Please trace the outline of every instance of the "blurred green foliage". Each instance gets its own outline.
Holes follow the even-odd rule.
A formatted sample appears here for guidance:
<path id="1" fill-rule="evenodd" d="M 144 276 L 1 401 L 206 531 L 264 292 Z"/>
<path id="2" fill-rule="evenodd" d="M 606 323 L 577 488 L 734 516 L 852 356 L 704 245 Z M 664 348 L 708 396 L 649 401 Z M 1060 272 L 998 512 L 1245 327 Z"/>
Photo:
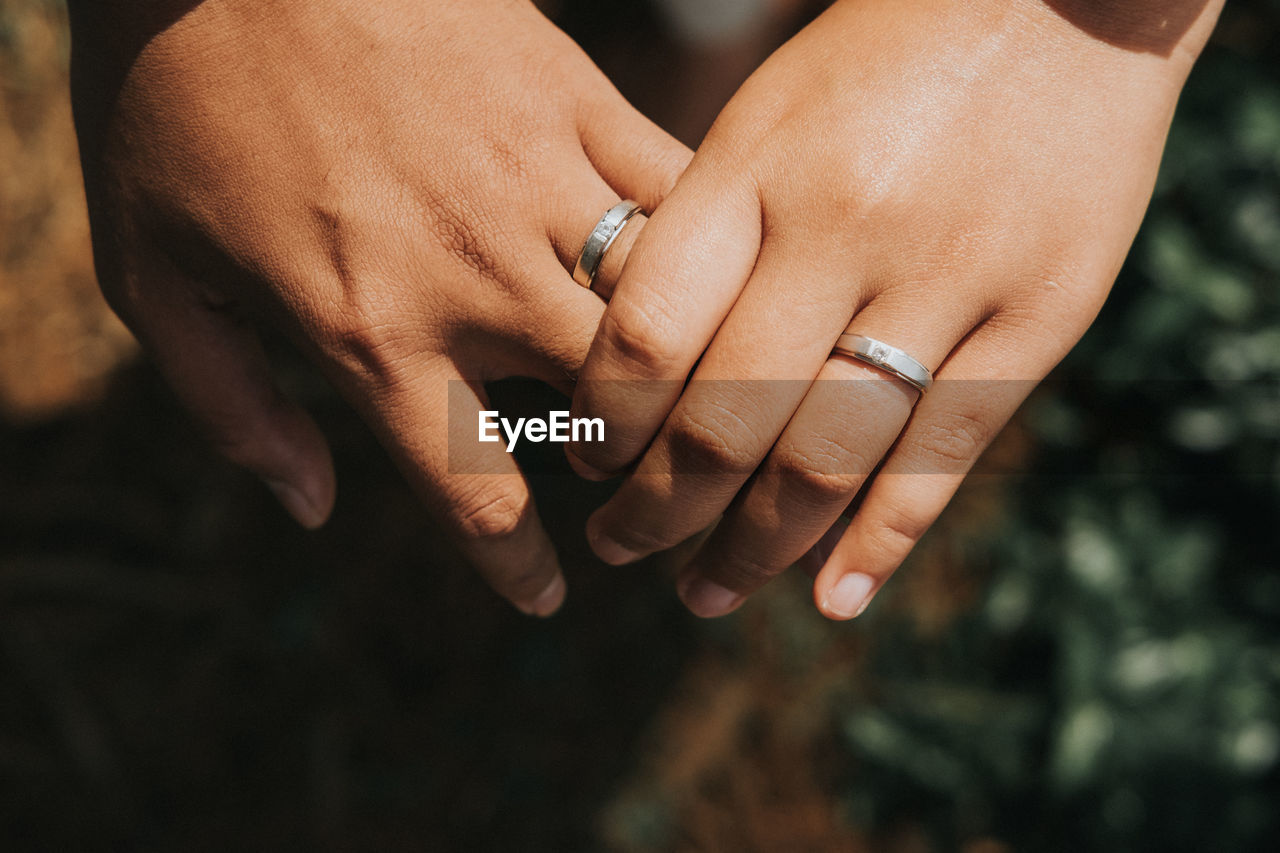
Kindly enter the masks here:
<path id="1" fill-rule="evenodd" d="M 969 535 L 965 563 L 992 569 L 981 604 L 936 639 L 924 639 L 894 612 L 873 613 L 865 630 L 875 635 L 870 677 L 839 704 L 840 726 L 853 763 L 845 775 L 845 800 L 855 826 L 925 820 L 940 840 L 993 836 L 1032 850 L 1269 850 L 1280 825 L 1280 337 L 1280 65 L 1274 61 L 1280 5 L 1254 3 L 1231 10 L 1249 23 L 1246 44 L 1214 45 L 1201 60 L 1184 93 L 1150 212 L 1110 301 L 1086 338 L 1024 409 L 1024 420 L 1038 444 L 1033 464 L 1015 484 L 1003 522 Z"/>

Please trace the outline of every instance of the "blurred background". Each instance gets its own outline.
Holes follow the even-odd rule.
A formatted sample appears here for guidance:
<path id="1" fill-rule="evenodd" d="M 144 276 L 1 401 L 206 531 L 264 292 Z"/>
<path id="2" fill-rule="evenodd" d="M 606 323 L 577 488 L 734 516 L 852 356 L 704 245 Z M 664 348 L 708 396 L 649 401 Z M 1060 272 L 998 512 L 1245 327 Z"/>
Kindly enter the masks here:
<path id="1" fill-rule="evenodd" d="M 261 849 L 731 851 L 1245 851 L 1269 849 L 1280 828 L 1280 12 L 1277 0 L 1233 0 L 1185 93 L 1148 218 L 1106 309 L 1085 340 L 1021 411 L 940 522 L 863 619 L 830 625 L 814 613 L 804 578 L 783 577 L 731 618 L 702 623 L 681 610 L 662 561 L 616 570 L 590 559 L 579 531 L 602 492 L 537 459 L 544 519 L 558 530 L 572 589 L 563 614 L 545 623 L 519 617 L 446 555 L 371 435 L 307 365 L 281 351 L 281 381 L 316 413 L 335 448 L 341 495 L 331 524 L 316 534 L 297 530 L 259 484 L 208 451 L 96 293 L 69 109 L 65 12 L 58 0 L 0 0 L 0 844 L 6 849 Z M 641 108 L 693 144 L 743 76 L 815 11 L 808 2 L 721 0 L 717 17 L 650 4 L 544 3 Z"/>

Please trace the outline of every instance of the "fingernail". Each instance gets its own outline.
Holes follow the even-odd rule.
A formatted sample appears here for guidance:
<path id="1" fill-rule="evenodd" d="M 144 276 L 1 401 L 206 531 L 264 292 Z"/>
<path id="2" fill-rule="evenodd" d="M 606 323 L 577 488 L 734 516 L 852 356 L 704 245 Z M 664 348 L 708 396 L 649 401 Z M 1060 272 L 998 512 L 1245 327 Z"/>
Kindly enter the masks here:
<path id="1" fill-rule="evenodd" d="M 308 529 L 316 529 L 324 523 L 326 516 L 302 491 L 287 481 L 271 478 L 263 478 L 264 483 L 286 510 L 299 524 Z"/>
<path id="2" fill-rule="evenodd" d="M 566 457 L 572 469 L 581 477 L 590 481 L 600 482 L 610 479 L 610 475 L 595 468 L 587 464 L 570 449 L 566 448 Z"/>
<path id="3" fill-rule="evenodd" d="M 624 546 L 602 531 L 598 513 L 588 520 L 586 528 L 586 534 L 589 545 L 594 553 L 603 561 L 615 566 L 628 564 L 641 559 L 644 555 Z"/>
<path id="4" fill-rule="evenodd" d="M 635 562 L 643 556 L 623 546 L 604 534 L 597 534 L 589 537 L 589 544 L 596 555 L 603 561 L 612 565 L 619 566 Z"/>
<path id="5" fill-rule="evenodd" d="M 702 618 L 714 618 L 726 615 L 736 609 L 745 600 L 746 596 L 726 588 L 704 577 L 690 576 L 677 585 L 678 594 L 684 604 L 693 614 Z"/>
<path id="6" fill-rule="evenodd" d="M 870 576 L 855 572 L 844 575 L 829 591 L 823 602 L 823 610 L 832 616 L 839 618 L 853 618 L 861 614 L 867 607 L 875 582 Z"/>
<path id="7" fill-rule="evenodd" d="M 561 606 L 565 598 L 567 589 L 566 583 L 562 574 L 557 574 L 550 584 L 531 603 L 516 606 L 527 615 L 543 618 L 553 615 Z"/>

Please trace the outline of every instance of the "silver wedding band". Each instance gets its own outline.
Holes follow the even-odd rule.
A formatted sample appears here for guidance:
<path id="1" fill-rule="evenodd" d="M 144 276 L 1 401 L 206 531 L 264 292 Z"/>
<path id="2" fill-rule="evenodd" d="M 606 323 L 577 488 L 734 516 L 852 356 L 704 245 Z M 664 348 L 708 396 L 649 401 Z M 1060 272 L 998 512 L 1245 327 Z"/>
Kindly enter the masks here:
<path id="1" fill-rule="evenodd" d="M 573 273 L 573 278 L 576 283 L 587 289 L 591 289 L 604 257 L 627 223 L 637 214 L 642 212 L 641 207 L 636 201 L 624 200 L 613 206 L 604 214 L 588 236 L 577 259 Z"/>
<path id="2" fill-rule="evenodd" d="M 840 336 L 833 348 L 833 352 L 864 362 L 908 383 L 922 393 L 930 388 L 934 380 L 931 372 L 920 362 L 902 350 L 886 343 L 862 335 L 846 332 Z"/>

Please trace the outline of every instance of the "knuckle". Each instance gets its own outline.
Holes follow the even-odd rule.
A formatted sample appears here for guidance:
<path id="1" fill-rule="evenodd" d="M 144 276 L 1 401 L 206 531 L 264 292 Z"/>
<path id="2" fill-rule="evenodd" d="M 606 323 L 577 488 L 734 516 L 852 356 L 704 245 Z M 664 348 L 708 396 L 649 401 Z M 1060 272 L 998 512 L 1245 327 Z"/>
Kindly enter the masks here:
<path id="1" fill-rule="evenodd" d="M 494 261 L 495 254 L 484 235 L 494 232 L 486 227 L 484 221 L 460 215 L 447 205 L 439 204 L 432 207 L 432 223 L 439 245 L 457 262 L 486 278 L 509 284 L 503 272 Z"/>
<path id="2" fill-rule="evenodd" d="M 680 358 L 681 347 L 678 340 L 668 331 L 676 328 L 675 322 L 657 322 L 645 312 L 635 308 L 626 311 L 619 306 L 606 312 L 602 321 L 601 336 L 612 348 L 614 357 L 629 372 L 645 378 L 659 378 L 684 374 Z"/>
<path id="3" fill-rule="evenodd" d="M 517 119 L 513 115 L 513 120 L 497 131 L 489 130 L 481 132 L 477 141 L 481 147 L 483 162 L 506 183 L 517 184 L 529 179 L 529 154 L 536 156 L 547 146 L 531 133 L 530 121 Z"/>
<path id="4" fill-rule="evenodd" d="M 719 409 L 721 416 L 717 418 L 712 412 L 717 410 L 709 409 L 700 414 L 686 411 L 674 416 L 668 427 L 667 439 L 677 470 L 685 470 L 695 473 L 725 474 L 743 477 L 749 476 L 759 462 L 751 448 L 755 445 L 754 437 L 738 415 L 727 409 Z"/>
<path id="5" fill-rule="evenodd" d="M 317 263 L 289 283 L 289 292 L 284 295 L 284 311 L 296 316 L 304 331 L 345 373 L 389 379 L 399 361 L 415 349 L 409 327 L 416 312 L 404 310 L 406 285 L 387 276 L 372 259 L 385 249 L 371 221 L 358 207 L 339 198 L 328 204 L 316 204 L 310 212 L 322 250 Z"/>
<path id="6" fill-rule="evenodd" d="M 646 554 L 666 550 L 680 543 L 685 538 L 674 524 L 660 526 L 661 532 L 632 524 L 624 527 L 610 528 L 609 536 L 620 544 L 637 553 Z"/>
<path id="7" fill-rule="evenodd" d="M 929 528 L 929 521 L 899 508 L 882 506 L 877 509 L 876 514 L 870 521 L 871 526 L 869 539 L 881 554 L 899 562 L 915 545 Z"/>
<path id="8" fill-rule="evenodd" d="M 859 469 L 850 461 L 848 453 L 825 453 L 814 450 L 809 451 L 791 450 L 777 454 L 773 465 L 775 472 L 783 478 L 793 491 L 819 505 L 848 501 L 857 491 L 864 477 L 855 472 Z"/>
<path id="9" fill-rule="evenodd" d="M 963 411 L 955 410 L 931 419 L 917 442 L 917 446 L 932 459 L 940 464 L 941 470 L 937 473 L 958 473 L 967 470 L 994 436 L 995 429 L 983 417 Z"/>
<path id="10" fill-rule="evenodd" d="M 774 561 L 768 561 L 749 554 L 737 553 L 720 561 L 707 571 L 707 576 L 713 581 L 727 588 L 743 594 L 750 593 L 786 569 L 786 565 L 779 565 Z"/>
<path id="11" fill-rule="evenodd" d="M 306 298 L 298 300 L 302 307 L 299 313 L 305 333 L 314 339 L 323 354 L 335 362 L 344 374 L 371 379 L 386 384 L 393 379 L 402 363 L 411 356 L 422 351 L 425 335 L 414 330 L 416 312 L 404 310 L 403 286 L 374 275 L 347 273 L 341 276 L 340 288 L 332 298 L 325 300 Z"/>
<path id="12" fill-rule="evenodd" d="M 753 108 L 751 97 L 732 98 L 723 108 L 704 137 L 703 147 L 716 152 L 719 159 L 726 163 L 740 163 L 768 159 L 765 153 L 767 141 L 773 137 L 773 132 L 783 121 L 782 116 L 762 119 L 759 110 Z M 750 80 L 744 83 L 743 92 L 749 91 L 758 84 Z"/>
<path id="13" fill-rule="evenodd" d="M 823 187 L 814 187 L 815 191 L 822 197 L 829 216 L 843 227 L 848 227 L 864 223 L 875 206 L 875 201 L 867 195 L 867 181 L 862 173 L 849 171 L 846 164 L 841 164 L 841 170 L 829 174 L 844 176 Z"/>
<path id="14" fill-rule="evenodd" d="M 499 262 L 500 258 L 520 257 L 511 244 L 510 230 L 497 221 L 490 206 L 460 203 L 457 198 L 434 192 L 423 192 L 415 199 L 426 229 L 447 260 L 507 290 L 515 289 L 518 283 L 511 270 Z M 511 172 L 523 168 L 517 154 L 507 148 L 491 146 L 485 155 L 486 161 L 494 164 L 495 170 Z M 432 265 L 441 267 L 437 258 Z"/>
<path id="15" fill-rule="evenodd" d="M 528 495 L 512 491 L 503 491 L 495 493 L 481 493 L 458 505 L 453 514 L 454 526 L 463 538 L 469 540 L 498 540 L 511 538 L 520 531 L 531 509 L 531 500 Z"/>
<path id="16" fill-rule="evenodd" d="M 405 345 L 409 337 L 402 325 L 402 320 L 386 316 L 384 311 L 349 301 L 346 305 L 334 310 L 327 323 L 326 335 L 332 347 L 334 356 L 347 372 L 368 376 L 385 383 L 390 381 L 410 350 Z"/>

